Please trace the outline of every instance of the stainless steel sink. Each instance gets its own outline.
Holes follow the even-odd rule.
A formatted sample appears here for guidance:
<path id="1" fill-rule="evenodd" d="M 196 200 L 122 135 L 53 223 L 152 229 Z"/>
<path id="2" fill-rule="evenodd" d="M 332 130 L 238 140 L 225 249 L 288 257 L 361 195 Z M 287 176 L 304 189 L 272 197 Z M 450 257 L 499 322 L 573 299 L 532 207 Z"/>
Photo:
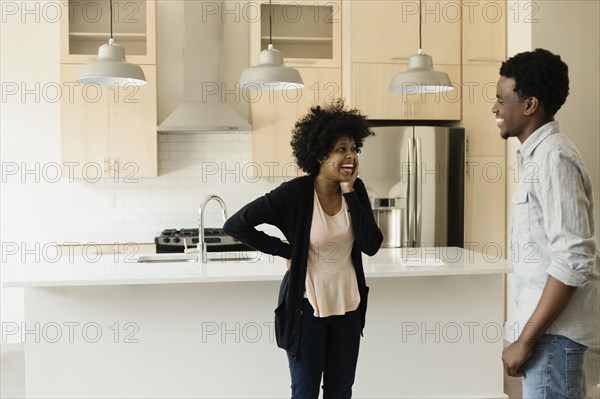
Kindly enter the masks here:
<path id="1" fill-rule="evenodd" d="M 207 254 L 207 262 L 233 262 L 256 261 L 260 259 L 260 253 L 252 251 L 253 252 L 213 252 Z"/>
<path id="2" fill-rule="evenodd" d="M 195 253 L 160 253 L 162 254 L 157 254 L 141 255 L 138 259 L 138 263 L 158 263 L 181 262 L 198 262 L 199 258 L 199 254 Z"/>
<path id="3" fill-rule="evenodd" d="M 182 262 L 200 262 L 200 257 L 199 253 L 162 253 L 158 254 L 140 255 L 137 261 L 139 263 L 159 263 Z M 260 254 L 257 252 L 215 252 L 213 253 L 209 253 L 207 257 L 207 262 L 227 262 L 256 261 L 260 258 Z"/>

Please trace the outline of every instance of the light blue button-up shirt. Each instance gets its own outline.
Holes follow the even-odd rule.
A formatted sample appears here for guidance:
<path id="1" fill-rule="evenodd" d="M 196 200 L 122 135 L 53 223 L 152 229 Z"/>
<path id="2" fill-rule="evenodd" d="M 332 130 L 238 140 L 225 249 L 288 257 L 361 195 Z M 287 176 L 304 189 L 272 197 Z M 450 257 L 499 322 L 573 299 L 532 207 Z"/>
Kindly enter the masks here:
<path id="1" fill-rule="evenodd" d="M 516 288 L 515 296 L 518 312 L 519 330 L 525 325 L 538 303 L 549 275 L 567 285 L 578 287 L 565 310 L 545 333 L 563 335 L 586 346 L 596 346 L 600 344 L 600 314 L 599 281 L 600 254 L 597 250 L 594 234 L 593 197 L 591 181 L 577 149 L 567 137 L 560 133 L 558 122 L 553 121 L 545 124 L 528 137 L 517 152 L 518 166 L 518 189 L 512 199 L 514 213 L 512 227 L 510 252 L 515 274 Z"/>

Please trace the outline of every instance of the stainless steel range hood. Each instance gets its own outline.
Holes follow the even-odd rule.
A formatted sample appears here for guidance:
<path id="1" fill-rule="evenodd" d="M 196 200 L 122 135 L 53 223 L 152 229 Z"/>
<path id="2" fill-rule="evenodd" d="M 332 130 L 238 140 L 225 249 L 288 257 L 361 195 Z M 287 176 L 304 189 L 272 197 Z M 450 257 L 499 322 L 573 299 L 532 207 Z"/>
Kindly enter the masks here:
<path id="1" fill-rule="evenodd" d="M 158 133 L 196 133 L 209 132 L 232 131 L 250 131 L 253 127 L 227 104 L 219 101 L 184 101 L 158 126 Z"/>
<path id="2" fill-rule="evenodd" d="M 224 24 L 221 18 L 202 18 L 205 8 L 204 1 L 186 1 L 182 3 L 184 24 L 183 29 L 183 54 L 181 66 L 183 67 L 183 97 L 181 103 L 157 126 L 158 133 L 192 133 L 238 131 L 251 131 L 252 127 L 236 110 L 225 102 L 219 90 L 225 90 L 226 86 L 223 81 L 223 67 L 226 60 L 223 54 L 224 44 Z"/>

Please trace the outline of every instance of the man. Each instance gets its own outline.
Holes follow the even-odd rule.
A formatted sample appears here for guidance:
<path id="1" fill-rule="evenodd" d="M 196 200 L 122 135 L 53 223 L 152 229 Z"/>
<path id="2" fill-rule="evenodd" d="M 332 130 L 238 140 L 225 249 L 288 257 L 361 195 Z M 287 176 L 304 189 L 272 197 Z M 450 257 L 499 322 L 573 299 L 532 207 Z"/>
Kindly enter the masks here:
<path id="1" fill-rule="evenodd" d="M 546 50 L 519 53 L 502 64 L 497 85 L 497 100 L 492 109 L 503 138 L 517 137 L 522 144 L 517 153 L 519 168 L 518 189 L 512 200 L 514 213 L 511 237 L 511 251 L 516 283 L 515 291 L 520 333 L 517 340 L 505 349 L 502 356 L 505 372 L 511 376 L 523 376 L 523 398 L 584 398 L 586 394 L 586 379 L 584 365 L 584 354 L 588 346 L 599 346 L 599 279 L 594 228 L 592 187 L 589 175 L 575 146 L 560 130 L 554 116 L 565 102 L 569 92 L 568 66 L 559 57 Z"/>

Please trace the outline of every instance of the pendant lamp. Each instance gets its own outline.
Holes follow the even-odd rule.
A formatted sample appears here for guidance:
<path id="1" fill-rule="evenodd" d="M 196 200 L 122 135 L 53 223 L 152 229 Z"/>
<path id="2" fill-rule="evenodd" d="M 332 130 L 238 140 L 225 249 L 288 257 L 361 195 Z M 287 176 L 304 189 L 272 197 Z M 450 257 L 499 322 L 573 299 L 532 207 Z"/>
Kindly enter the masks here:
<path id="1" fill-rule="evenodd" d="M 241 88 L 270 89 L 274 90 L 293 89 L 298 89 L 304 86 L 300 73 L 296 69 L 285 66 L 282 53 L 273 47 L 272 40 L 272 24 L 273 20 L 272 13 L 272 4 L 269 0 L 269 43 L 267 49 L 262 51 L 259 56 L 258 65 L 245 69 L 242 73 L 239 81 Z"/>
<path id="2" fill-rule="evenodd" d="M 89 84 L 97 84 L 101 86 L 111 86 L 115 85 L 122 86 L 129 84 L 139 85 L 143 85 L 147 83 L 143 71 L 141 67 L 127 62 L 125 58 L 125 52 L 122 46 L 118 45 L 113 38 L 113 19 L 112 0 L 110 0 L 110 37 L 108 43 L 99 47 L 97 59 L 89 62 L 82 66 L 77 77 L 76 81 L 80 83 Z"/>
<path id="3" fill-rule="evenodd" d="M 449 77 L 446 73 L 434 70 L 433 65 L 432 57 L 422 52 L 422 19 L 421 15 L 422 1 L 419 1 L 419 51 L 408 59 L 408 69 L 395 75 L 392 80 L 389 87 L 389 91 L 393 92 L 424 93 L 430 93 L 447 91 L 455 89 L 452 85 Z"/>

